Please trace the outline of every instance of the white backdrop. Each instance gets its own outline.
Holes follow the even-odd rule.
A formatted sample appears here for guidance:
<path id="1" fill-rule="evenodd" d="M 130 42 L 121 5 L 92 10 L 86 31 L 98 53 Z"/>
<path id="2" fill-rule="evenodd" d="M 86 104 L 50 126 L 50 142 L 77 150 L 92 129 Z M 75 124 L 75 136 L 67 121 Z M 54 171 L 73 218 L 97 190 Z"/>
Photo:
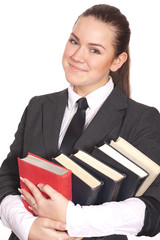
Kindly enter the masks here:
<path id="1" fill-rule="evenodd" d="M 1 85 L 0 98 L 0 110 L 1 114 L 0 121 L 0 141 L 1 151 L 0 164 L 6 156 L 9 150 L 9 147 L 14 138 L 14 134 L 16 130 L 22 114 L 31 97 L 60 90 L 69 85 L 65 81 L 64 74 L 61 65 L 61 59 L 65 44 L 68 38 L 74 22 L 80 13 L 92 5 L 100 3 L 107 3 L 119 7 L 129 20 L 132 33 L 130 46 L 131 56 L 131 76 L 132 98 L 148 105 L 154 106 L 160 110 L 159 83 L 159 68 L 160 44 L 159 24 L 160 20 L 159 7 L 159 0 L 149 1 L 151 0 L 136 0 L 132 1 L 124 0 L 105 0 L 107 1 L 93 0 L 78 1 L 72 0 L 61 0 L 57 1 L 51 0 L 0 0 L 0 81 Z M 0 222 L 0 240 L 4 240 L 8 239 L 9 231 Z M 160 239 L 158 235 L 154 240 Z M 143 237 L 138 239 L 149 239 Z"/>

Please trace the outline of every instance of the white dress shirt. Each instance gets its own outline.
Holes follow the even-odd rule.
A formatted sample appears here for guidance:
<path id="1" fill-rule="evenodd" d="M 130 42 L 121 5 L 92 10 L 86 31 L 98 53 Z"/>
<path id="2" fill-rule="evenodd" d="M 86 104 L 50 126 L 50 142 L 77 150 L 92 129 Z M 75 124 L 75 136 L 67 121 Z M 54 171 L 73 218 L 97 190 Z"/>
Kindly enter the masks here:
<path id="1" fill-rule="evenodd" d="M 135 235 L 140 231 L 144 224 L 145 204 L 139 199 L 135 198 L 131 198 L 125 201 L 117 202 L 112 202 L 106 203 L 96 206 L 85 206 L 75 205 L 71 202 L 68 204 L 66 221 L 67 225 L 67 229 L 70 236 L 80 237 L 105 236 L 113 234 L 131 234 L 131 239 L 128 235 L 128 240 L 133 239 L 133 235 Z M 0 206 L 0 213 L 1 219 L 4 225 L 8 227 L 17 235 L 20 240 L 27 240 L 30 228 L 32 224 L 36 217 L 30 214 L 24 207 L 21 200 L 20 196 L 12 196 L 10 195 L 4 198 Z M 86 96 L 89 107 L 86 112 L 86 118 L 85 129 L 94 117 L 99 109 L 102 105 L 113 89 L 114 86 L 111 77 L 106 85 L 98 89 Z M 67 107 L 66 107 L 62 124 L 59 137 L 59 148 L 69 124 L 71 120 L 77 109 L 76 101 L 81 97 L 73 91 L 73 86 L 69 86 L 68 91 L 69 94 Z"/>
<path id="2" fill-rule="evenodd" d="M 110 79 L 106 85 L 97 89 L 86 96 L 87 102 L 89 107 L 87 108 L 86 113 L 86 119 L 84 129 L 87 127 L 98 111 L 104 102 L 110 94 L 112 91 L 114 87 L 114 86 L 111 76 Z M 59 137 L 59 148 L 62 141 L 68 127 L 74 115 L 77 110 L 77 106 L 76 101 L 82 97 L 80 96 L 73 91 L 73 87 L 71 84 L 68 88 L 68 103 L 65 110 Z"/>

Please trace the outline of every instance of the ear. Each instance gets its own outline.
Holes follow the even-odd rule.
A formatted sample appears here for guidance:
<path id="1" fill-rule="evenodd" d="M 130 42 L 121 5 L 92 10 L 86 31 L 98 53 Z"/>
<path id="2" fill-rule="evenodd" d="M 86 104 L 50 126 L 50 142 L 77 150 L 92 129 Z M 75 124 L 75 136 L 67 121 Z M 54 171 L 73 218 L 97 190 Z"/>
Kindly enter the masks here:
<path id="1" fill-rule="evenodd" d="M 117 71 L 126 61 L 128 56 L 126 52 L 122 52 L 124 53 L 121 53 L 118 57 L 114 59 L 110 67 L 110 70 L 113 72 Z"/>

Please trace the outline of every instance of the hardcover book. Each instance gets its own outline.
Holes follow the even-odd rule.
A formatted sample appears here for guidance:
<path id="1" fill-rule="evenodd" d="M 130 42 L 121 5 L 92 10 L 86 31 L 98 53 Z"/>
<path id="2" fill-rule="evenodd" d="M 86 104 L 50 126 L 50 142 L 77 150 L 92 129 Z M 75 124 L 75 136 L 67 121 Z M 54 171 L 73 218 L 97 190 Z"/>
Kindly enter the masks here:
<path id="1" fill-rule="evenodd" d="M 75 204 L 86 205 L 90 205 L 95 204 L 98 198 L 100 193 L 103 188 L 103 181 L 101 181 L 83 168 L 79 164 L 75 163 L 72 159 L 64 154 L 62 154 L 57 157 L 52 159 L 53 162 L 61 165 L 72 171 L 72 200 Z"/>
<path id="2" fill-rule="evenodd" d="M 72 160 L 73 160 L 81 166 L 83 167 L 89 172 L 99 179 L 104 182 L 104 185 L 101 192 L 100 191 L 99 197 L 96 202 L 96 204 L 100 204 L 108 201 L 112 201 L 116 200 L 120 189 L 122 184 L 125 177 L 125 175 L 104 164 L 100 161 L 84 151 L 80 150 L 77 153 L 71 156 Z"/>
<path id="3" fill-rule="evenodd" d="M 112 141 L 111 141 L 110 145 L 118 151 L 124 155 L 142 168 L 146 171 L 148 172 L 148 176 L 141 185 L 138 189 L 135 196 L 141 196 L 149 187 L 156 178 L 160 173 L 160 166 L 153 161 L 153 160 L 148 157 L 143 153 L 131 144 L 124 139 L 120 137 L 119 137 L 116 142 Z"/>
<path id="4" fill-rule="evenodd" d="M 92 153 L 93 156 L 97 158 L 105 164 L 106 164 L 126 175 L 126 177 L 124 180 L 117 198 L 117 201 L 124 200 L 130 197 L 134 196 L 138 188 L 142 183 L 144 180 L 148 175 L 148 173 L 124 156 L 107 144 L 105 143 L 103 146 L 99 147 L 95 147 Z"/>
<path id="5" fill-rule="evenodd" d="M 40 183 L 47 184 L 49 185 L 66 197 L 67 199 L 72 200 L 72 175 L 71 171 L 55 164 L 40 157 L 30 153 L 28 153 L 28 156 L 24 158 L 18 158 L 19 174 L 20 177 L 26 178 L 36 185 Z M 20 184 L 21 188 L 25 189 L 29 192 L 31 193 L 30 191 L 24 183 L 20 180 Z M 28 209 L 27 210 L 33 213 L 28 207 L 28 203 L 23 199 L 24 206 Z M 46 197 L 48 196 L 47 195 L 43 193 Z"/>

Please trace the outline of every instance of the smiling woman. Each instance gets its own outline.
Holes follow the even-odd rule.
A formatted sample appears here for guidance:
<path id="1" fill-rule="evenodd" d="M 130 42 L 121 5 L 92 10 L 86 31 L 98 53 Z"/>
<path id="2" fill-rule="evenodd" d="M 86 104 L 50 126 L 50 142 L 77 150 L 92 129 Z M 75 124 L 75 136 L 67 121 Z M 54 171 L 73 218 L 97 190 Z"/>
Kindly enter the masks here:
<path id="1" fill-rule="evenodd" d="M 13 231 L 10 240 L 37 240 L 85 238 L 102 238 L 106 240 L 133 240 L 135 236 L 155 236 L 160 230 L 160 197 L 159 193 L 160 187 L 160 177 L 159 175 L 142 197 L 132 197 L 120 202 L 107 202 L 93 206 L 81 206 L 69 201 L 49 186 L 42 183 L 36 186 L 26 179 L 22 181 L 30 188 L 32 195 L 20 187 L 17 158 L 24 158 L 29 152 L 51 161 L 60 154 L 61 145 L 69 127 L 80 108 L 83 109 L 84 124 L 83 130 L 71 149 L 71 155 L 81 149 L 91 154 L 95 146 L 99 146 L 116 139 L 120 136 L 138 148 L 154 161 L 160 165 L 160 114 L 156 109 L 136 102 L 130 98 L 130 86 L 129 82 L 130 58 L 129 53 L 130 29 L 128 21 L 124 15 L 115 7 L 103 3 L 89 8 L 79 16 L 73 27 L 65 48 L 62 61 L 66 79 L 70 84 L 67 89 L 61 91 L 32 98 L 25 109 L 9 153 L 3 162 L 0 171 L 0 179 L 1 183 L 0 190 L 1 211 L 0 211 L 2 222 Z M 22 197 L 26 199 L 37 216 L 37 219 L 23 207 Z M 82 97 L 88 107 L 84 109 L 77 104 Z M 71 140 L 79 125 L 77 123 L 72 129 Z M 42 196 L 41 191 L 45 192 L 50 198 Z"/>
<path id="2" fill-rule="evenodd" d="M 116 55 L 115 48 L 113 44 L 115 39 L 115 31 L 113 27 L 92 16 L 81 16 L 75 24 L 73 28 L 73 32 L 71 34 L 68 42 L 67 42 L 63 57 L 63 66 L 65 73 L 66 78 L 68 82 L 75 86 L 74 91 L 81 96 L 85 96 L 96 89 L 103 86 L 107 83 L 109 79 L 109 75 L 110 71 L 114 72 L 118 70 L 123 64 L 127 59 L 127 52 L 121 52 L 118 56 Z"/>

